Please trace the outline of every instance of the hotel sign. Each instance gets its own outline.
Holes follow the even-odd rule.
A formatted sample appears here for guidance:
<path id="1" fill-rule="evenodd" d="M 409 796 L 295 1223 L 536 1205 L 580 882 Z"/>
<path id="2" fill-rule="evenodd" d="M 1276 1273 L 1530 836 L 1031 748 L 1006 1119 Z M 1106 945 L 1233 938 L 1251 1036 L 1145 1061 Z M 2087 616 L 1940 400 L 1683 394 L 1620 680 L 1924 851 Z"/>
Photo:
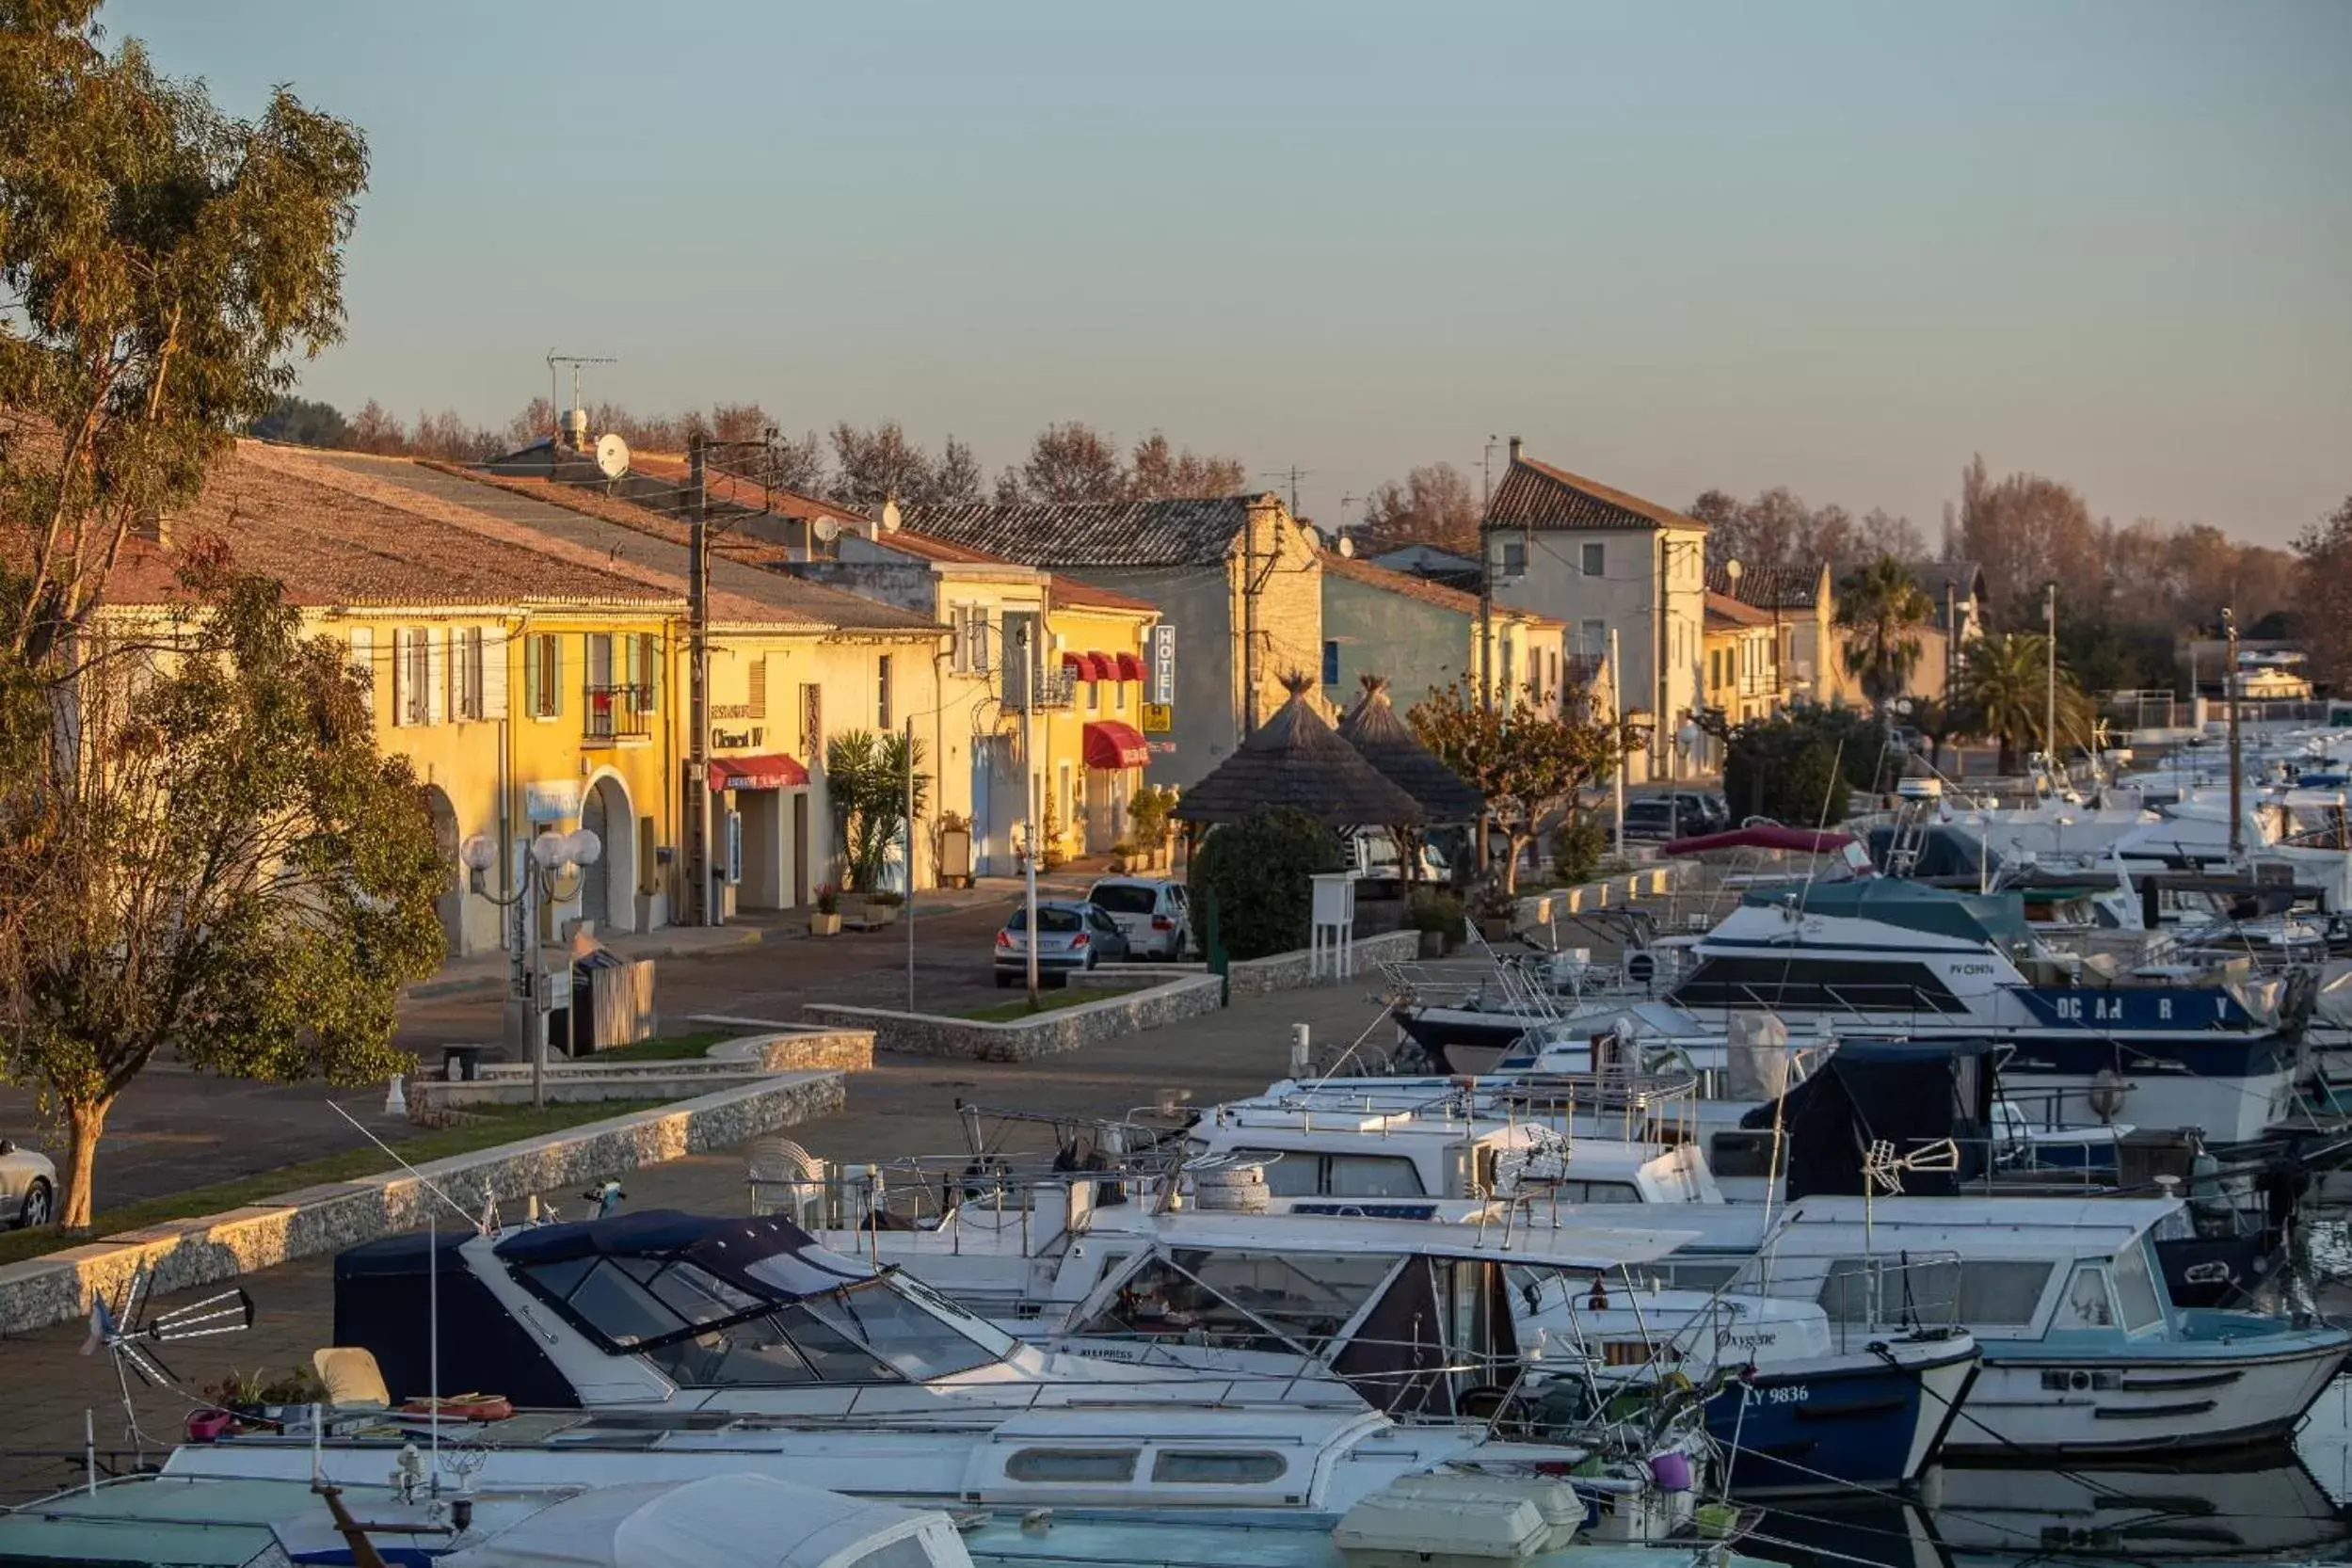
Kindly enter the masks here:
<path id="1" fill-rule="evenodd" d="M 1173 729 L 1173 710 L 1171 705 L 1161 702 L 1146 702 L 1141 705 L 1141 728 L 1146 733 L 1167 733 Z"/>
<path id="2" fill-rule="evenodd" d="M 1176 671 L 1175 627 L 1162 621 L 1152 629 L 1150 640 L 1150 665 L 1148 688 L 1148 702 L 1166 708 L 1174 703 Z"/>

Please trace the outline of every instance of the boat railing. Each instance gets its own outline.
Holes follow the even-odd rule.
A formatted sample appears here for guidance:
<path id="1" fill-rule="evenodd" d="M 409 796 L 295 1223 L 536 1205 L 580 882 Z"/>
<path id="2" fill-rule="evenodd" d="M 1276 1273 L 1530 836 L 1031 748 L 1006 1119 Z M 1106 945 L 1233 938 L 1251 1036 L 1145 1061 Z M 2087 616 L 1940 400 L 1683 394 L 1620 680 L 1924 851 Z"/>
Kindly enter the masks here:
<path id="1" fill-rule="evenodd" d="M 1960 1326 L 1961 1255 L 1955 1251 L 1905 1252 L 1894 1256 L 1876 1255 L 1833 1259 L 1817 1295 L 1840 1354 L 1861 1348 L 1890 1331 L 1957 1330 Z"/>

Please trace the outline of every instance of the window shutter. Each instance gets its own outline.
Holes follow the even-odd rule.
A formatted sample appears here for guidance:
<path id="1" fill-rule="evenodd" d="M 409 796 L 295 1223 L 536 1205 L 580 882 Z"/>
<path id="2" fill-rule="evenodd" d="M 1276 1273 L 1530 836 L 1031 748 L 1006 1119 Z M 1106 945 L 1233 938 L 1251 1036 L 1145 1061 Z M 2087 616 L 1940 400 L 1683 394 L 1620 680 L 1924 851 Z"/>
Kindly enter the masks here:
<path id="1" fill-rule="evenodd" d="M 362 688 L 367 712 L 373 716 L 376 712 L 372 627 L 352 627 L 348 634 L 348 642 L 351 672 Z"/>
<path id="2" fill-rule="evenodd" d="M 413 632 L 407 628 L 394 628 L 392 669 L 392 721 L 395 726 L 404 727 L 409 724 L 410 678 L 409 664 L 409 648 Z"/>
<path id="3" fill-rule="evenodd" d="M 648 714 L 657 712 L 659 700 L 659 645 L 656 637 L 649 633 L 641 633 L 634 639 L 637 649 L 637 671 L 635 680 L 640 688 L 641 711 Z"/>
<path id="4" fill-rule="evenodd" d="M 525 635 L 525 706 L 527 714 L 534 717 L 545 716 L 541 696 L 543 689 L 543 664 L 545 639 L 536 634 Z"/>
<path id="5" fill-rule="evenodd" d="M 748 665 L 748 684 L 747 704 L 750 717 L 762 719 L 766 717 L 767 657 L 763 654 L 751 659 Z"/>
<path id="6" fill-rule="evenodd" d="M 503 719 L 508 716 L 507 672 L 508 641 L 502 627 L 476 631 L 476 657 L 481 715 L 487 719 Z"/>
<path id="7" fill-rule="evenodd" d="M 563 664 L 561 656 L 563 640 L 559 634 L 546 638 L 546 660 L 548 666 L 548 686 L 550 696 L 549 715 L 560 717 L 565 710 Z"/>
<path id="8" fill-rule="evenodd" d="M 426 653 L 425 669 L 426 702 L 425 722 L 431 726 L 446 722 L 449 716 L 447 629 L 439 626 L 421 630 L 417 634 L 424 640 Z"/>

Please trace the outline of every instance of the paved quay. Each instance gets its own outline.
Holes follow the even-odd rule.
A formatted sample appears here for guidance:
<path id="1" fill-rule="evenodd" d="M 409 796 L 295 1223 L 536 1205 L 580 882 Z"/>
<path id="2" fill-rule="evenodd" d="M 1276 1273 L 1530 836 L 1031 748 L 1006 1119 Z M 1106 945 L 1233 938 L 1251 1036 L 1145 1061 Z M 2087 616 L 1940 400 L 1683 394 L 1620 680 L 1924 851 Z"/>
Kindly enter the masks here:
<path id="1" fill-rule="evenodd" d="M 888 1055 L 850 1080 L 846 1109 L 794 1128 L 793 1137 L 819 1157 L 847 1163 L 963 1151 L 967 1145 L 957 1103 L 1091 1118 L 1152 1105 L 1169 1089 L 1205 1104 L 1255 1092 L 1287 1072 L 1293 1024 L 1307 1023 L 1318 1043 L 1352 1040 L 1378 1019 L 1377 973 L 1332 985 L 1247 999 L 1223 1012 L 1029 1064 L 1008 1064 Z M 94 1411 L 100 1448 L 123 1464 L 134 1448 L 108 1361 L 76 1354 L 85 1331 L 66 1325 L 0 1341 L 0 1386 L 9 1391 L 10 1431 L 0 1444 L 0 1506 L 47 1494 L 78 1480 L 85 1410 Z M 331 1340 L 332 1258 L 321 1256 L 264 1271 L 241 1281 L 256 1304 L 256 1325 L 248 1333 L 163 1348 L 164 1359 L 191 1391 L 219 1379 L 232 1368 L 282 1373 Z M 674 1208 L 719 1213 L 746 1211 L 741 1153 L 728 1150 L 639 1170 L 625 1176 L 629 1208 Z M 134 1400 L 151 1456 L 178 1438 L 187 1400 L 169 1391 L 148 1389 Z M 1016 1128 L 1003 1146 L 1014 1153 L 1050 1149 L 1049 1127 Z M 541 1194 L 567 1215 L 584 1210 L 577 1191 Z M 162 1299 L 165 1308 L 215 1293 L 202 1288 Z M 1384 1043 L 1392 1032 L 1381 1023 L 1372 1039 Z"/>

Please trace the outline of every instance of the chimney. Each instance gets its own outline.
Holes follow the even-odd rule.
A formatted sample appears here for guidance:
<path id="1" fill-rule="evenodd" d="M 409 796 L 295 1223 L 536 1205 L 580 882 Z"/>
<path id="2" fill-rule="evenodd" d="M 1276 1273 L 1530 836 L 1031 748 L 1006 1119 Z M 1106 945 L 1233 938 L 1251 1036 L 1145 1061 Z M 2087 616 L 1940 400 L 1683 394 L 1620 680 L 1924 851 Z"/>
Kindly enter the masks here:
<path id="1" fill-rule="evenodd" d="M 1520 460 L 1523 442 L 1521 437 L 1513 435 L 1509 438 L 1508 444 L 1509 460 L 1515 465 Z"/>
<path id="2" fill-rule="evenodd" d="M 575 452 L 586 449 L 589 419 L 587 410 L 576 408 L 565 410 L 562 419 L 564 446 Z"/>

